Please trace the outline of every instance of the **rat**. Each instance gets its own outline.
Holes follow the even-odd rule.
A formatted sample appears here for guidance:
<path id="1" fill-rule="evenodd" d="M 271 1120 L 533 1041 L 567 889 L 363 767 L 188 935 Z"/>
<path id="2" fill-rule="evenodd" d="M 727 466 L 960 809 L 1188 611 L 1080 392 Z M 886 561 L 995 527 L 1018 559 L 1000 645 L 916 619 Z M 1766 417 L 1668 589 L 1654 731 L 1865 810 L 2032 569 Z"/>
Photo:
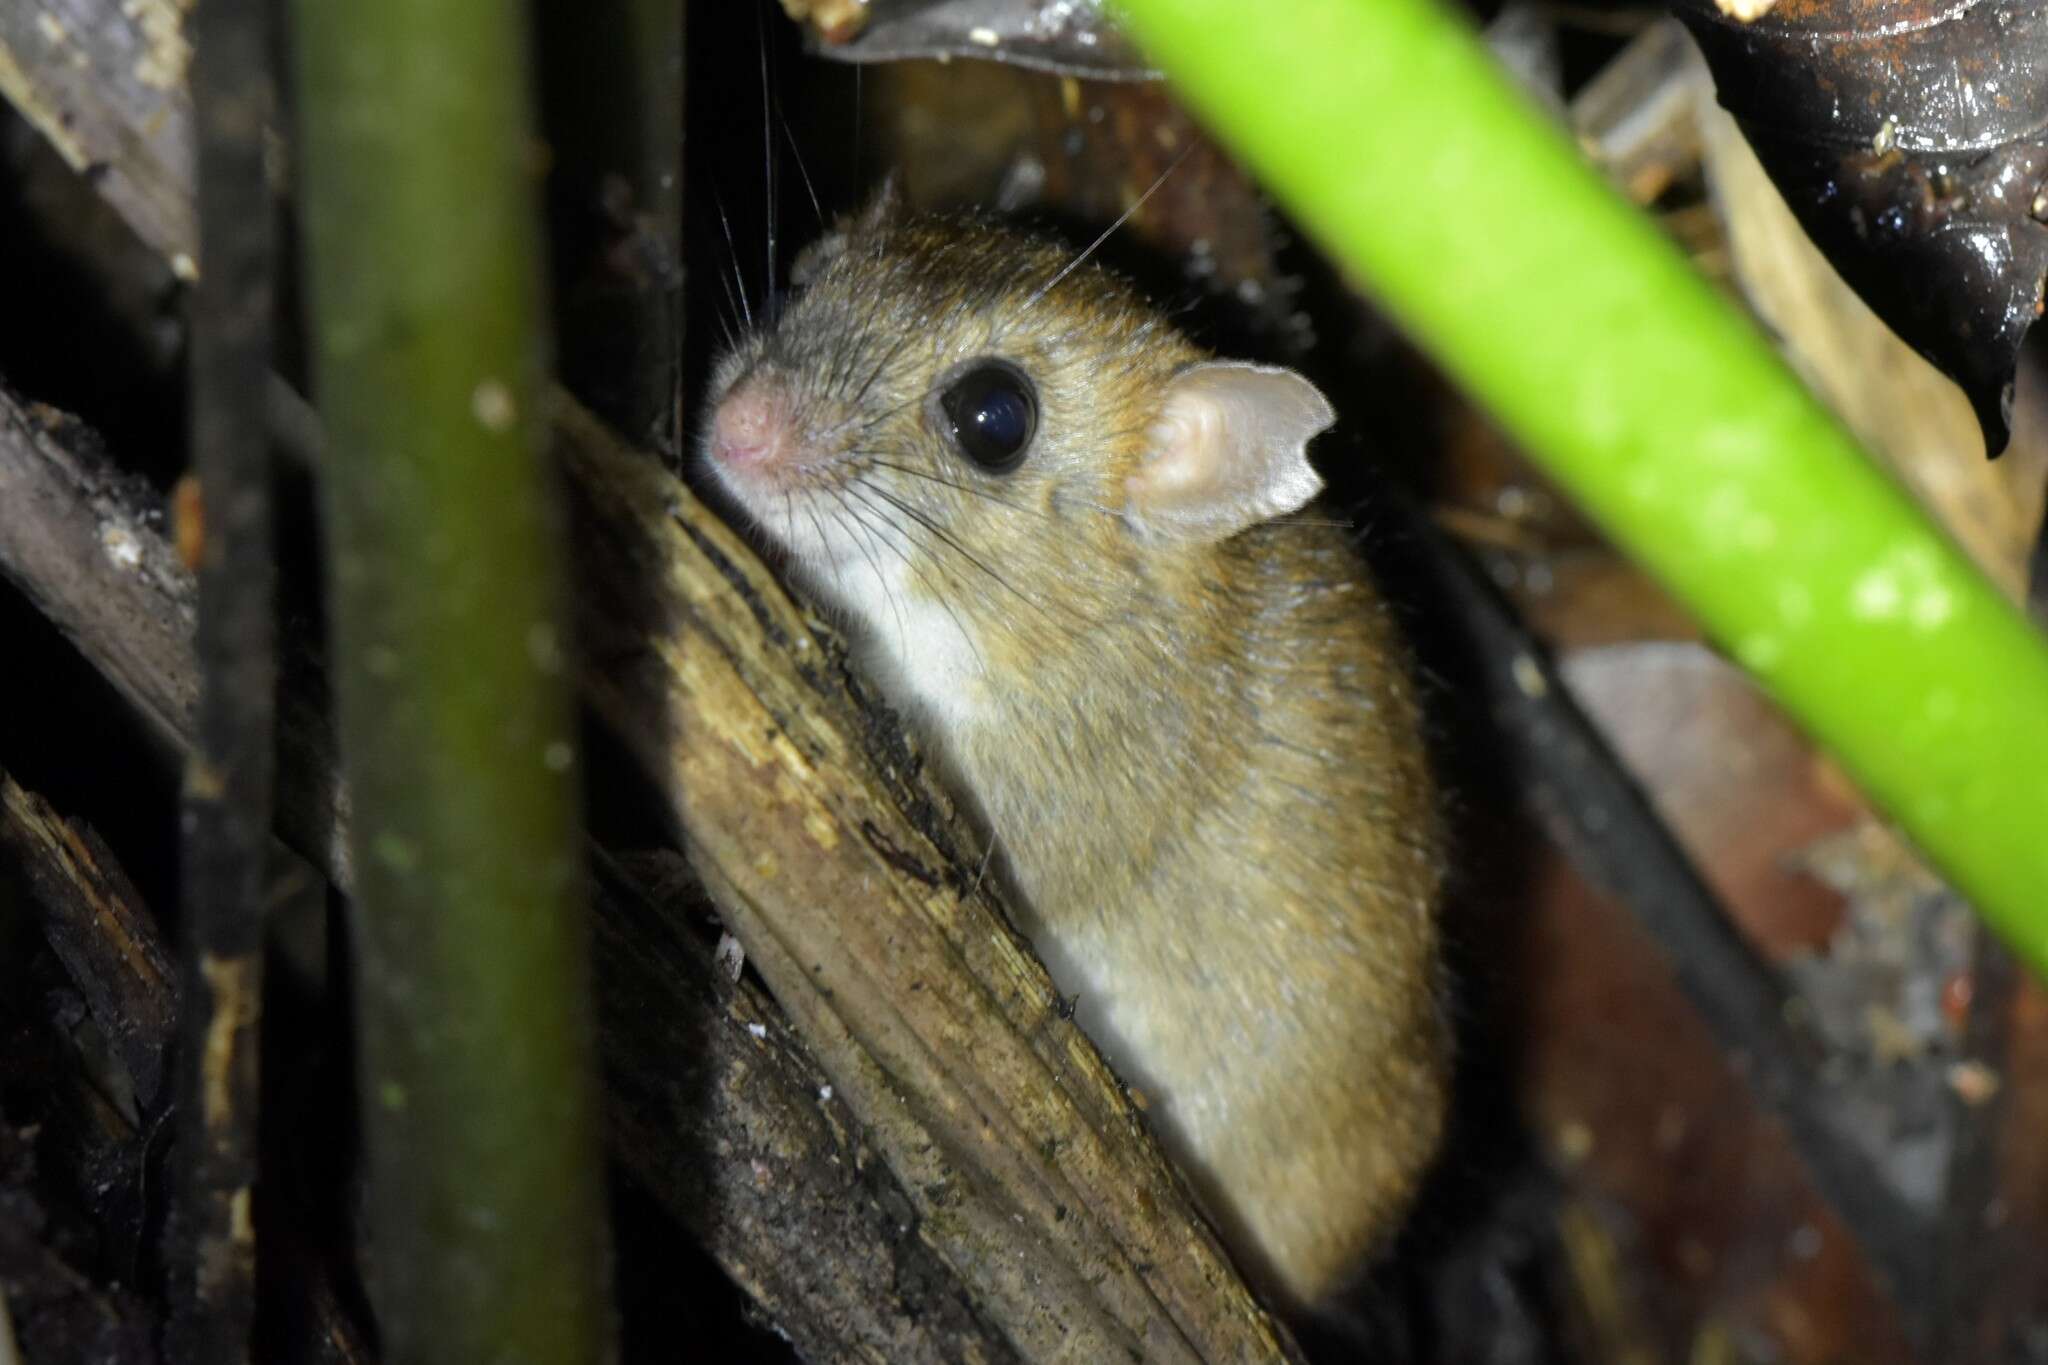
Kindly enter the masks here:
<path id="1" fill-rule="evenodd" d="M 857 665 L 910 721 L 983 825 L 1032 941 L 1085 1029 L 1130 1086 L 1244 1270 L 1294 1308 L 1323 1305 L 1367 1267 L 1401 1223 L 1444 1129 L 1450 1034 L 1441 1004 L 1437 919 L 1445 841 L 1410 661 L 1389 607 L 1341 524 L 1300 515 L 1322 489 L 1306 447 L 1335 417 L 1327 398 L 1294 371 L 1209 356 L 1117 276 L 983 214 L 913 214 L 886 191 L 799 256 L 781 315 L 742 336 L 716 366 L 701 451 L 712 478 L 783 556 L 800 585 L 848 625 Z"/>

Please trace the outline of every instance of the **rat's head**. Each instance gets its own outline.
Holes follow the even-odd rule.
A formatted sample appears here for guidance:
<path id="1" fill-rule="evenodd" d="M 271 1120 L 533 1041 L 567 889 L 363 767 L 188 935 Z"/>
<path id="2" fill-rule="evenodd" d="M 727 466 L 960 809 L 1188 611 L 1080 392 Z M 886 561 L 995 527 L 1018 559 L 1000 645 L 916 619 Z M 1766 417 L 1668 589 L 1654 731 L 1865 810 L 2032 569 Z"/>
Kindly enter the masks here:
<path id="1" fill-rule="evenodd" d="M 1295 511 L 1320 489 L 1304 446 L 1334 415 L 1309 382 L 1283 369 L 1210 361 L 1122 282 L 1092 267 L 1075 269 L 1069 250 L 980 218 L 912 216 L 886 195 L 807 250 L 793 273 L 797 291 L 775 324 L 744 339 L 716 370 L 704 451 L 717 481 L 790 556 L 806 581 L 845 611 L 918 693 L 946 708 L 970 703 L 993 673 L 1008 677 L 1048 646 L 1047 630 L 1068 637 L 1184 575 L 1205 551 L 1252 525 Z"/>

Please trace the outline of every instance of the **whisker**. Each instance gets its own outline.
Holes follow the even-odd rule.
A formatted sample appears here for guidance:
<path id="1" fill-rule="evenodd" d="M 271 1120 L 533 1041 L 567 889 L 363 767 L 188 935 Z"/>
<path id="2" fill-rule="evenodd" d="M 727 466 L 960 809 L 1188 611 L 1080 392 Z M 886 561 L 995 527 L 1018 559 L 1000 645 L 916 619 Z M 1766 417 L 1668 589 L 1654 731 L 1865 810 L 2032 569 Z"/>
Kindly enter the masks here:
<path id="1" fill-rule="evenodd" d="M 873 571 L 877 585 L 889 603 L 896 622 L 903 653 L 907 656 L 909 652 L 908 632 L 899 606 L 879 563 L 858 538 L 854 542 Z M 825 490 L 847 515 L 856 527 L 872 536 L 871 531 L 838 489 L 824 484 Z"/>
<path id="2" fill-rule="evenodd" d="M 728 308 L 717 312 L 716 317 L 722 333 L 727 351 L 738 350 L 739 338 L 736 328 L 738 320 L 738 305 L 731 295 L 729 283 L 727 287 L 728 301 Z"/>
<path id="3" fill-rule="evenodd" d="M 853 482 L 865 487 L 924 528 L 932 535 L 1020 600 L 1051 618 L 1051 612 L 1046 604 L 1024 593 L 970 551 L 956 538 L 923 512 L 876 484 L 857 478 Z"/>
<path id="4" fill-rule="evenodd" d="M 918 580 L 932 596 L 932 602 L 937 602 L 941 609 L 952 622 L 952 628 L 961 632 L 961 639 L 967 642 L 967 647 L 975 656 L 975 661 L 985 676 L 989 670 L 989 662 L 981 653 L 981 645 L 975 644 L 975 638 L 958 612 L 954 612 L 949 596 L 925 574 L 924 568 L 903 552 L 903 548 L 888 536 L 883 536 L 883 543 L 895 552 L 895 556 L 903 562 L 903 567 L 918 576 Z M 861 501 L 887 526 L 889 519 L 883 510 L 867 499 L 858 486 L 857 480 L 845 489 Z"/>
<path id="5" fill-rule="evenodd" d="M 763 122 L 764 178 L 766 197 L 766 264 L 764 312 L 772 322 L 778 311 L 776 302 L 778 197 L 775 160 L 773 152 L 773 116 L 771 102 L 770 60 L 765 14 L 766 0 L 756 4 L 757 40 L 760 62 Z"/>
<path id="6" fill-rule="evenodd" d="M 807 501 L 804 506 L 819 539 L 821 553 L 827 553 L 831 562 L 834 585 L 841 597 L 845 596 L 844 584 L 836 556 L 829 556 L 829 540 L 817 515 L 815 508 Z"/>
<path id="7" fill-rule="evenodd" d="M 980 651 L 974 635 L 969 632 L 955 611 L 947 594 L 936 587 L 922 569 L 908 554 L 885 535 L 880 537 L 882 544 L 896 554 L 908 570 L 922 582 L 931 596 L 948 615 L 961 637 L 968 645 L 984 675 L 988 672 L 986 660 Z M 887 523 L 887 518 L 883 511 L 865 497 L 858 480 L 846 485 L 846 491 L 858 498 Z M 865 520 L 857 517 L 865 527 Z"/>
<path id="8" fill-rule="evenodd" d="M 899 356 L 914 337 L 915 333 L 907 333 L 888 348 L 860 386 L 851 396 L 849 402 L 858 405 L 890 364 Z M 864 330 L 863 339 L 869 334 Z"/>
<path id="9" fill-rule="evenodd" d="M 992 827 L 989 832 L 989 841 L 974 881 L 968 892 L 968 898 L 972 899 L 977 892 L 989 867 L 998 842 L 996 833 Z"/>
<path id="10" fill-rule="evenodd" d="M 828 393 L 843 394 L 850 383 L 858 360 L 870 341 L 880 316 L 879 309 L 869 308 L 858 319 L 857 329 L 839 343 L 832 358 L 829 374 L 824 387 Z M 865 393 L 864 389 L 852 399 L 854 406 Z"/>
<path id="11" fill-rule="evenodd" d="M 821 228 L 825 225 L 826 219 L 812 179 L 809 174 L 794 133 L 786 116 L 781 114 L 781 107 L 778 99 L 777 109 L 785 139 L 790 147 L 808 197 Z"/>
<path id="12" fill-rule="evenodd" d="M 866 460 L 868 464 L 953 489 L 1009 509 L 1051 520 L 1055 519 L 1050 512 L 1000 496 L 992 491 L 945 478 L 927 471 L 881 459 L 871 452 L 857 450 L 852 453 Z"/>
<path id="13" fill-rule="evenodd" d="M 732 279 L 721 271 L 716 273 L 724 289 L 727 305 L 722 309 L 716 310 L 715 315 L 722 331 L 728 351 L 738 349 L 740 334 L 738 330 L 742 305 L 739 297 L 735 293 Z"/>
<path id="14" fill-rule="evenodd" d="M 714 202 L 726 241 L 734 279 L 738 287 L 738 306 L 744 315 L 747 331 L 753 331 L 754 323 L 735 241 L 721 193 L 713 186 Z"/>
<path id="15" fill-rule="evenodd" d="M 991 490 L 946 478 L 928 471 L 886 460 L 872 451 L 856 448 L 849 452 L 869 465 L 944 486 L 1022 513 L 1056 521 L 1057 517 L 1049 511 L 1000 496 Z M 1352 530 L 1355 524 L 1347 520 L 1290 516 L 1284 516 L 1263 524 L 1277 528 L 1294 527 Z M 1112 518 L 1121 518 L 1122 514 L 1115 509 L 1084 499 L 1069 499 L 1076 504 Z"/>
<path id="16" fill-rule="evenodd" d="M 1058 521 L 1058 517 L 1051 511 L 1002 497 L 991 490 L 944 478 L 931 472 L 883 460 L 869 452 L 855 451 L 867 458 L 869 463 L 907 475 L 920 478 L 995 502 L 1006 507 L 1051 521 Z M 1114 519 L 1121 519 L 1123 514 L 1116 509 L 1082 498 L 1068 498 L 1077 505 Z"/>
<path id="17" fill-rule="evenodd" d="M 922 393 L 913 393 L 909 397 L 862 421 L 858 437 L 864 441 L 883 423 L 894 418 L 922 401 L 924 396 Z"/>
<path id="18" fill-rule="evenodd" d="M 821 443 L 835 437 L 859 423 L 859 430 L 856 434 L 856 442 L 865 442 L 879 425 L 899 414 L 922 399 L 922 394 L 917 394 L 877 414 L 869 415 L 856 411 L 832 426 L 818 433 L 817 438 Z"/>
<path id="19" fill-rule="evenodd" d="M 1106 229 L 1086 248 L 1070 262 L 1023 301 L 1021 308 L 1027 310 L 1089 258 L 1146 203 L 1193 151 L 1196 144 L 1191 142 L 1160 174 L 1148 188 Z"/>

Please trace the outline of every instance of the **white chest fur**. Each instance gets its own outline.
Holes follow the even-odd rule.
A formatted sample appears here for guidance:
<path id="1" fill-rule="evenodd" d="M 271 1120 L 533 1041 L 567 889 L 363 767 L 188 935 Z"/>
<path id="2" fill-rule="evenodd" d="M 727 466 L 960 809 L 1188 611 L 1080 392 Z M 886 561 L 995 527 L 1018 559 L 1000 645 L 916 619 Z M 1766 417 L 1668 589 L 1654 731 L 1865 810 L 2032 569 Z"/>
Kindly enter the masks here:
<path id="1" fill-rule="evenodd" d="M 868 553 L 840 561 L 827 584 L 841 605 L 857 622 L 864 664 L 883 681 L 893 702 L 915 713 L 915 719 L 950 744 L 958 728 L 975 724 L 983 712 L 989 680 L 981 655 L 952 608 L 930 595 L 923 580 L 896 551 L 915 552 L 912 548 L 884 542 L 867 547 Z"/>

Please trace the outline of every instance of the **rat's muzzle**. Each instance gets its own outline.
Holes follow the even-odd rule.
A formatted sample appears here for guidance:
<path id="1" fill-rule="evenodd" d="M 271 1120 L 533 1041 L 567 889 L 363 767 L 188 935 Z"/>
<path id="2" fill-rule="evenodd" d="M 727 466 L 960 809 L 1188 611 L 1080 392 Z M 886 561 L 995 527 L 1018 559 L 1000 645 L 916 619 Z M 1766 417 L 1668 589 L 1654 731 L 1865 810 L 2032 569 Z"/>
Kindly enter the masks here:
<path id="1" fill-rule="evenodd" d="M 763 366 L 736 382 L 718 402 L 708 433 L 708 455 L 718 474 L 743 498 L 751 492 L 785 493 L 799 490 L 805 481 L 841 453 L 841 445 L 831 439 L 844 429 L 815 402 L 803 402 L 785 376 Z"/>

